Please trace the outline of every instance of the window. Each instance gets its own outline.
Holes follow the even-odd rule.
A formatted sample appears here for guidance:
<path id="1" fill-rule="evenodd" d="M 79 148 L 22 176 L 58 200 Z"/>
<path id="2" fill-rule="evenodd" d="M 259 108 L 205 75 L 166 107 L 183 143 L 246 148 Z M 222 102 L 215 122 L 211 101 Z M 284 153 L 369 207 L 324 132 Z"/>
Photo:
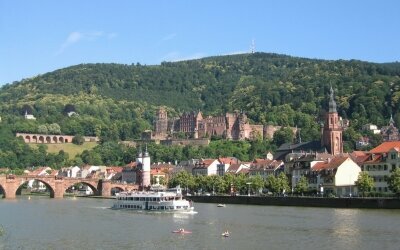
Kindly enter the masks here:
<path id="1" fill-rule="evenodd" d="M 396 153 L 391 153 L 391 159 L 396 159 Z"/>

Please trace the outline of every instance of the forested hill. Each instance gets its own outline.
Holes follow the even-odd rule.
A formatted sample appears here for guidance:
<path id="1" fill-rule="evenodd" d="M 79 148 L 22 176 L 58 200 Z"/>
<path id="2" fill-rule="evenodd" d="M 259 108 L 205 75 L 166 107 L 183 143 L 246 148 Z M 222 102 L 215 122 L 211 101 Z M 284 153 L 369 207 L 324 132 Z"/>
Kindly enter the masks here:
<path id="1" fill-rule="evenodd" d="M 340 115 L 355 121 L 358 125 L 366 121 L 381 125 L 386 124 L 392 112 L 396 121 L 400 124 L 399 106 L 400 102 L 400 63 L 377 64 L 353 60 L 348 61 L 342 60 L 333 61 L 301 58 L 267 53 L 256 53 L 213 57 L 179 62 L 164 62 L 160 65 L 148 66 L 137 64 L 128 65 L 114 64 L 82 64 L 66 68 L 4 86 L 0 89 L 0 97 L 2 113 L 16 113 L 26 103 L 33 107 L 33 113 L 40 118 L 43 114 L 37 103 L 46 99 L 54 101 L 58 100 L 64 105 L 70 103 L 78 104 L 77 110 L 84 114 L 85 110 L 79 110 L 79 104 L 76 100 L 78 95 L 82 103 L 86 94 L 94 105 L 97 99 L 104 99 L 118 104 L 127 102 L 152 108 L 147 120 L 152 117 L 155 106 L 166 105 L 174 114 L 184 111 L 201 110 L 207 114 L 213 114 L 235 110 L 245 110 L 252 122 L 258 123 L 310 127 L 312 123 L 316 123 L 326 100 L 330 86 L 334 88 Z M 46 119 L 49 123 L 52 119 L 49 112 Z"/>

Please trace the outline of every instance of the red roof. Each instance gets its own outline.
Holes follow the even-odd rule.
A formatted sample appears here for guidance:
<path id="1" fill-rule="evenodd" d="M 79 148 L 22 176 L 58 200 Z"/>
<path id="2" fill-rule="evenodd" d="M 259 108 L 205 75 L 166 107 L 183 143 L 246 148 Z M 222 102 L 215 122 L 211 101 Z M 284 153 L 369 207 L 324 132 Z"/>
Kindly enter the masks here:
<path id="1" fill-rule="evenodd" d="M 312 168 L 312 171 L 319 171 L 327 169 L 335 169 L 342 165 L 344 161 L 345 161 L 350 157 L 337 156 L 339 157 L 335 157 L 328 161 L 321 162 L 317 162 Z"/>
<path id="2" fill-rule="evenodd" d="M 371 153 L 375 154 L 379 153 L 387 153 L 392 149 L 396 149 L 398 152 L 400 148 L 400 141 L 390 141 L 388 142 L 384 142 L 378 146 L 368 152 Z"/>
<path id="3" fill-rule="evenodd" d="M 217 159 L 221 162 L 219 163 L 226 164 L 233 164 L 238 163 L 238 160 L 234 157 L 223 157 L 225 158 L 221 158 Z"/>
<path id="4" fill-rule="evenodd" d="M 32 175 L 38 175 L 40 174 L 48 168 L 49 167 L 39 167 L 37 168 L 30 173 Z"/>
<path id="5" fill-rule="evenodd" d="M 372 155 L 370 159 L 364 161 L 363 163 L 377 163 L 382 162 L 383 158 L 381 154 L 373 156 Z"/>
<path id="6" fill-rule="evenodd" d="M 108 167 L 107 166 L 106 171 L 110 173 L 111 172 L 116 172 L 114 173 L 122 172 L 123 168 L 124 167 L 114 166 L 112 167 Z"/>
<path id="7" fill-rule="evenodd" d="M 272 169 L 274 170 L 280 166 L 283 165 L 283 162 L 281 161 L 265 159 L 255 159 L 254 161 L 250 166 L 251 170 L 264 169 Z"/>
<path id="8" fill-rule="evenodd" d="M 216 160 L 214 159 L 204 159 L 202 160 L 198 163 L 196 163 L 194 168 L 207 168 Z"/>
<path id="9" fill-rule="evenodd" d="M 124 166 L 127 167 L 133 168 L 137 166 L 137 162 L 131 161 L 133 162 L 131 162 Z"/>
<path id="10" fill-rule="evenodd" d="M 360 151 L 353 151 L 353 152 L 349 154 L 349 155 L 353 161 L 354 161 L 358 164 L 360 165 L 361 164 L 368 160 L 369 156 L 370 155 L 366 153 L 368 152 Z"/>
<path id="11" fill-rule="evenodd" d="M 240 167 L 242 165 L 240 164 L 231 164 L 227 170 L 225 171 L 228 173 L 236 173 Z"/>

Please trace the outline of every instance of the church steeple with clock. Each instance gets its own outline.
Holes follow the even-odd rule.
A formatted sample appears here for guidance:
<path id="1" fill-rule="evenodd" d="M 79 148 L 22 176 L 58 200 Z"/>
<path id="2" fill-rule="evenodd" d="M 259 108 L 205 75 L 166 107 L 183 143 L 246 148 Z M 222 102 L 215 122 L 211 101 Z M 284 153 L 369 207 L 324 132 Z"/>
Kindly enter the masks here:
<path id="1" fill-rule="evenodd" d="M 342 131 L 343 131 L 342 125 L 338 115 L 336 107 L 336 103 L 334 99 L 334 92 L 331 86 L 330 92 L 329 109 L 325 116 L 325 120 L 322 137 L 322 146 L 326 147 L 326 148 L 330 154 L 335 155 L 343 153 Z"/>

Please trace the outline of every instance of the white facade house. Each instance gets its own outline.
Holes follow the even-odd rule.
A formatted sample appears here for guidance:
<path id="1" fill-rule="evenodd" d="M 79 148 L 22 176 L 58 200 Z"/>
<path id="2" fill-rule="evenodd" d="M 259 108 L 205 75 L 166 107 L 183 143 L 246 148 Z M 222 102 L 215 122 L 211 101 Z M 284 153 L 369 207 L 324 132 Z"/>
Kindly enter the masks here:
<path id="1" fill-rule="evenodd" d="M 240 161 L 237 158 L 233 157 L 226 157 L 224 158 L 220 158 L 218 159 L 219 163 L 217 165 L 217 174 L 222 177 L 229 168 L 232 164 L 236 164 Z"/>
<path id="2" fill-rule="evenodd" d="M 81 169 L 77 166 L 72 166 L 68 168 L 66 172 L 67 175 L 65 176 L 72 178 L 77 178 L 78 173 L 80 170 Z"/>
<path id="3" fill-rule="evenodd" d="M 362 126 L 362 129 L 366 131 L 370 131 L 374 134 L 380 134 L 381 132 L 380 128 L 379 130 L 378 127 L 376 125 L 372 124 L 366 124 Z"/>
<path id="4" fill-rule="evenodd" d="M 318 162 L 312 167 L 312 171 L 310 177 L 309 176 L 310 183 L 320 191 L 322 191 L 327 194 L 331 193 L 340 196 L 348 196 L 357 195 L 358 191 L 356 187 L 356 182 L 361 171 L 361 167 L 356 163 L 348 156 L 342 156 L 340 155 L 333 158 L 323 162 Z"/>
<path id="5" fill-rule="evenodd" d="M 392 191 L 388 188 L 387 177 L 390 176 L 391 172 L 398 167 L 400 167 L 400 141 L 389 141 L 381 144 L 368 152 L 367 151 L 368 157 L 362 164 L 362 170 L 366 172 L 373 178 L 374 182 L 374 186 L 372 191 L 378 192 L 389 193 Z"/>
<path id="6" fill-rule="evenodd" d="M 285 172 L 291 174 L 292 191 L 294 189 L 302 176 L 308 177 L 310 175 L 315 164 L 326 161 L 334 156 L 326 153 L 314 153 L 310 153 L 292 154 L 290 161 L 285 162 L 284 166 Z M 312 182 L 310 179 L 309 183 L 310 189 L 316 188 L 317 184 Z"/>
<path id="7" fill-rule="evenodd" d="M 249 176 L 253 177 L 258 175 L 265 179 L 270 175 L 278 176 L 279 172 L 284 172 L 284 165 L 283 161 L 278 160 L 266 159 L 256 159 L 251 163 L 249 171 Z"/>
<path id="8" fill-rule="evenodd" d="M 201 175 L 207 176 L 212 175 L 218 175 L 217 166 L 220 162 L 216 159 L 203 159 L 196 163 L 195 165 L 193 169 L 192 168 L 192 173 L 194 176 Z"/>
<path id="9" fill-rule="evenodd" d="M 25 116 L 24 114 L 25 119 L 30 120 L 36 120 L 36 119 L 32 114 L 28 114 L 26 110 L 25 112 Z"/>

